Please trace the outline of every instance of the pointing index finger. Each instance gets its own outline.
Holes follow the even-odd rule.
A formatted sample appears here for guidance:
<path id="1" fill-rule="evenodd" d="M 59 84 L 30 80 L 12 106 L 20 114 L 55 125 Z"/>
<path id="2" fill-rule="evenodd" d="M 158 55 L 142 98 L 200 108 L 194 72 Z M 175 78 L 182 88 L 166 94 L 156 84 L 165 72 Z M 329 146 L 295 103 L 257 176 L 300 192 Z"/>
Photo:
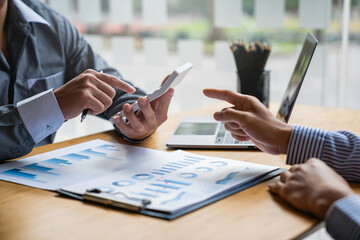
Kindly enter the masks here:
<path id="1" fill-rule="evenodd" d="M 114 87 L 122 90 L 129 93 L 133 93 L 137 90 L 134 87 L 127 83 L 112 75 L 100 72 L 94 71 L 93 74 L 100 80 Z"/>
<path id="2" fill-rule="evenodd" d="M 235 105 L 238 101 L 243 99 L 243 96 L 232 91 L 228 90 L 209 89 L 204 89 L 203 91 L 204 95 L 210 98 L 218 99 L 219 100 L 223 100 Z"/>

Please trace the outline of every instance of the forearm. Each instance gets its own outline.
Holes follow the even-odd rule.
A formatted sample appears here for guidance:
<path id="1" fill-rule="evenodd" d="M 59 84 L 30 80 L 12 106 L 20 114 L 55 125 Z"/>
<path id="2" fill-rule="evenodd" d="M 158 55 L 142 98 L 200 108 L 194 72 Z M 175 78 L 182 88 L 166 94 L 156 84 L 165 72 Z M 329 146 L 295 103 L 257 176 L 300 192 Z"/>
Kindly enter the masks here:
<path id="1" fill-rule="evenodd" d="M 325 219 L 326 223 L 326 228 L 330 235 L 335 239 L 344 239 L 348 240 L 355 239 L 360 239 L 360 197 L 356 195 L 352 195 L 347 197 L 346 197 L 337 201 L 332 205 L 328 211 Z"/>
<path id="2" fill-rule="evenodd" d="M 328 131 L 324 130 L 295 125 L 293 128 L 288 147 L 287 154 L 287 159 L 286 163 L 290 165 L 298 164 L 306 162 L 310 158 L 316 158 L 321 159 L 321 155 L 324 145 L 327 132 Z"/>
<path id="3" fill-rule="evenodd" d="M 314 157 L 322 160 L 326 163 L 347 180 L 351 180 L 360 181 L 360 137 L 352 133 L 343 131 L 337 132 L 299 126 L 295 126 L 289 143 L 287 163 L 292 165 L 306 162 L 310 158 Z"/>

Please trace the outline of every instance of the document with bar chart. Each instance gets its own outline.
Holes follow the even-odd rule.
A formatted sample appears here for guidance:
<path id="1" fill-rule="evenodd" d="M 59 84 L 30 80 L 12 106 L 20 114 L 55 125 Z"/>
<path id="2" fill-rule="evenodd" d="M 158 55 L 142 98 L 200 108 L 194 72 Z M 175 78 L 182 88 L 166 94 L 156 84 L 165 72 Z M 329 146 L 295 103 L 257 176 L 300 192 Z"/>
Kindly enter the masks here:
<path id="1" fill-rule="evenodd" d="M 57 190 L 74 195 L 83 196 L 92 189 L 96 189 L 95 195 L 100 198 L 140 206 L 143 201 L 147 202 L 146 206 L 140 212 L 148 215 L 170 219 L 184 214 L 265 180 L 279 174 L 279 168 L 239 161 L 194 154 L 179 150 L 174 152 L 166 152 L 133 146 L 118 144 L 98 139 L 79 144 L 0 165 L 0 179 L 47 190 Z"/>

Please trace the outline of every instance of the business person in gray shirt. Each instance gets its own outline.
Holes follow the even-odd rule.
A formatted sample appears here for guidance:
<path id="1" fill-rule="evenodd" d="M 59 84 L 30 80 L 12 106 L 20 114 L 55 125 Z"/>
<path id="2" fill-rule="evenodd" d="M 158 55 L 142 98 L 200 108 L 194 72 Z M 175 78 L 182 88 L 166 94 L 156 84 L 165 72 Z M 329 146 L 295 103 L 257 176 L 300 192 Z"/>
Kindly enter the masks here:
<path id="1" fill-rule="evenodd" d="M 110 66 L 95 52 L 74 27 L 63 17 L 45 4 L 35 0 L 0 0 L 0 146 L 0 162 L 6 160 L 22 156 L 28 153 L 36 146 L 51 143 L 55 133 L 65 121 L 81 114 L 84 109 L 88 109 L 89 114 L 98 115 L 103 118 L 108 119 L 120 110 L 124 110 L 128 123 L 116 120 L 115 125 L 117 132 L 130 142 L 138 142 L 152 134 L 167 118 L 167 113 L 173 92 L 172 88 L 160 98 L 150 104 L 145 97 L 146 93 L 123 79 L 120 73 Z M 129 105 L 137 100 L 141 110 L 135 114 Z"/>

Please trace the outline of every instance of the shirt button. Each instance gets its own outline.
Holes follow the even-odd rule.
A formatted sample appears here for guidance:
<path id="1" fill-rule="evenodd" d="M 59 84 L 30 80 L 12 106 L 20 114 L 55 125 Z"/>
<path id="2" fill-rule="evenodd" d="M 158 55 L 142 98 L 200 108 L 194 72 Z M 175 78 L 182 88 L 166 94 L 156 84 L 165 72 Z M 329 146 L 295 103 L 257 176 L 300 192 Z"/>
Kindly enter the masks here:
<path id="1" fill-rule="evenodd" d="M 48 132 L 52 132 L 53 131 L 53 127 L 48 125 L 46 127 L 46 131 Z"/>

